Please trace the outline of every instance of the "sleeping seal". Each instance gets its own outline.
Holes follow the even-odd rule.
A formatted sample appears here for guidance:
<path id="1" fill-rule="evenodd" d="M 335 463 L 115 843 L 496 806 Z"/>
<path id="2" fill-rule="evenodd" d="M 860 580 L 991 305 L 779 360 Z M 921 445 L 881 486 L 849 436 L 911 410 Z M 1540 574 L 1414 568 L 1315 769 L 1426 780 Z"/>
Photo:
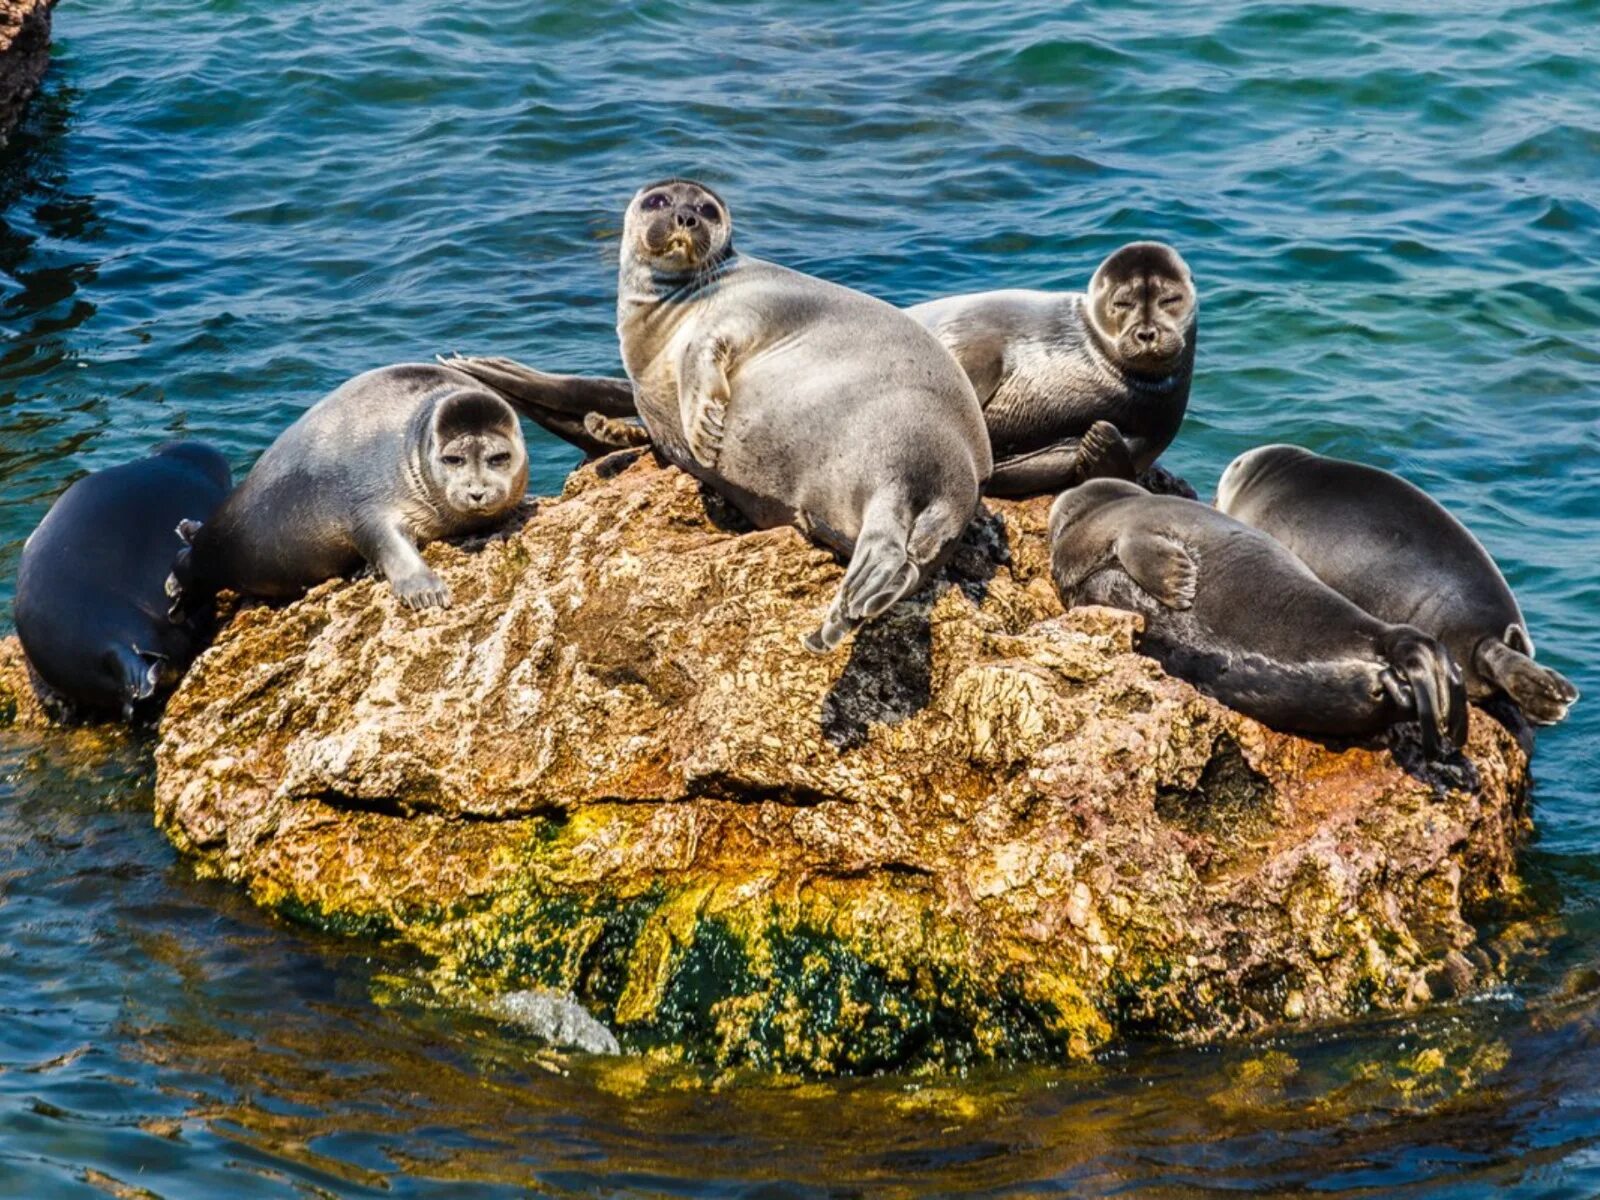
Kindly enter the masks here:
<path id="1" fill-rule="evenodd" d="M 713 191 L 692 181 L 670 179 L 641 188 L 627 208 L 622 241 L 617 314 L 621 351 L 640 414 L 660 455 L 713 487 L 762 529 L 791 524 L 850 560 L 842 584 L 820 628 L 805 639 L 812 651 L 831 650 L 853 628 L 920 587 L 942 564 L 975 512 L 992 463 L 981 413 L 968 379 L 932 335 L 900 311 L 868 295 L 735 252 L 728 207 Z"/>
<path id="2" fill-rule="evenodd" d="M 246 478 L 209 521 L 189 533 L 191 544 L 175 562 L 171 587 L 177 613 L 225 588 L 256 597 L 291 598 L 322 581 L 349 573 L 365 561 L 386 578 L 405 605 L 417 608 L 449 604 L 448 588 L 418 554 L 418 544 L 492 527 L 518 506 L 526 490 L 528 463 L 520 427 L 508 404 L 466 376 L 438 365 L 408 364 L 378 368 L 353 378 L 311 407 L 265 451 Z"/>
<path id="3" fill-rule="evenodd" d="M 25 544 L 19 568 L 14 613 L 18 636 L 30 664 L 55 698 L 86 714 L 120 714 L 125 721 L 149 712 L 183 673 L 210 634 L 210 613 L 199 608 L 183 623 L 169 622 L 163 584 L 180 542 L 177 529 L 181 522 L 206 520 L 226 496 L 231 482 L 228 464 L 217 451 L 196 441 L 161 445 L 151 456 L 89 475 L 66 489 Z"/>
<path id="4" fill-rule="evenodd" d="M 1463 668 L 1469 695 L 1478 700 L 1503 691 L 1536 723 L 1561 721 L 1579 693 L 1561 674 L 1533 663 L 1533 644 L 1517 602 L 1498 567 L 1474 536 L 1431 497 L 1400 477 L 1377 468 L 1326 457 L 1286 444 L 1254 449 L 1233 460 L 1219 482 L 1218 505 L 1227 514 L 1270 535 L 1294 553 L 1321 580 L 1381 620 L 1411 624 L 1443 642 Z"/>
<path id="5" fill-rule="evenodd" d="M 961 295 L 920 304 L 905 310 L 937 335 L 966 371 L 982 407 L 995 461 L 989 494 L 1014 496 L 1056 491 L 1095 476 L 1132 477 L 1148 468 L 1177 435 L 1187 406 L 1196 346 L 1197 296 L 1188 266 L 1174 249 L 1158 242 L 1135 242 L 1114 251 L 1094 272 L 1087 293 L 1007 290 Z"/>
<path id="6" fill-rule="evenodd" d="M 1054 580 L 1064 605 L 1103 604 L 1137 611 L 1147 619 L 1141 648 L 1173 675 L 1187 680 L 1231 707 L 1276 728 L 1325 735 L 1369 735 L 1404 719 L 1420 721 L 1425 752 L 1433 760 L 1446 753 L 1446 740 L 1460 747 L 1466 739 L 1467 709 L 1461 674 L 1444 647 L 1417 628 L 1383 623 L 1325 585 L 1275 540 L 1196 501 L 1150 495 L 1131 482 L 1099 478 L 1062 493 L 1052 508 L 1049 526 Z"/>

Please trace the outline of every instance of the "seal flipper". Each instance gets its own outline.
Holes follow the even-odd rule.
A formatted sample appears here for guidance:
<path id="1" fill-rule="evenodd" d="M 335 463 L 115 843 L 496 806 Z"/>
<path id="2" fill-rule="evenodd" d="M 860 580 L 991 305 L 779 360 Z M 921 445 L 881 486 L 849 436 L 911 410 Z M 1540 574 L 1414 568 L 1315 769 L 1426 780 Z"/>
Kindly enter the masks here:
<path id="1" fill-rule="evenodd" d="M 642 424 L 608 416 L 598 412 L 591 412 L 585 416 L 582 423 L 584 430 L 600 444 L 612 450 L 649 446 L 651 439 L 648 431 Z"/>
<path id="2" fill-rule="evenodd" d="M 732 397 L 726 371 L 727 343 L 719 338 L 711 338 L 686 350 L 679 365 L 679 392 L 680 420 L 688 447 L 695 460 L 705 467 L 715 467 L 720 456 L 727 405 Z"/>
<path id="3" fill-rule="evenodd" d="M 1097 420 L 1088 429 L 1079 443 L 1075 464 L 1078 483 L 1095 478 L 1115 478 L 1133 481 L 1136 476 L 1134 456 L 1128 443 L 1114 424 L 1105 420 Z"/>
<path id="4" fill-rule="evenodd" d="M 141 651 L 138 647 L 125 643 L 115 643 L 103 651 L 102 660 L 108 673 L 117 683 L 117 693 L 120 697 L 122 718 L 126 723 L 133 720 L 137 706 L 151 699 L 172 673 L 167 656 L 156 652 Z"/>
<path id="5" fill-rule="evenodd" d="M 1512 625 L 1503 638 L 1485 637 L 1474 650 L 1474 665 L 1479 674 L 1507 694 L 1529 719 L 1539 724 L 1554 724 L 1564 719 L 1570 706 L 1579 698 L 1578 690 L 1558 672 L 1538 665 L 1529 654 L 1512 645 L 1513 640 L 1519 641 L 1531 651 L 1531 643 L 1520 626 Z"/>
<path id="6" fill-rule="evenodd" d="M 1391 666 L 1384 674 L 1384 684 L 1401 708 L 1408 710 L 1420 723 L 1424 754 L 1431 761 L 1440 760 L 1466 744 L 1468 733 L 1468 704 L 1462 672 L 1442 644 L 1413 628 L 1401 626 L 1387 639 L 1381 650 Z"/>
<path id="7" fill-rule="evenodd" d="M 1123 532 L 1111 547 L 1116 557 L 1131 579 L 1165 606 L 1180 611 L 1192 607 L 1197 589 L 1199 564 L 1186 545 L 1167 534 Z"/>

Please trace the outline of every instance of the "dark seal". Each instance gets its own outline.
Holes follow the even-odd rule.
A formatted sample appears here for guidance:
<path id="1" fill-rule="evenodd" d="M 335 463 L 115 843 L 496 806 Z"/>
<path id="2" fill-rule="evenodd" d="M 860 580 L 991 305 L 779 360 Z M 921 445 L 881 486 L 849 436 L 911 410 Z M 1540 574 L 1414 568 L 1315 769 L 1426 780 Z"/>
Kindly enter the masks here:
<path id="1" fill-rule="evenodd" d="M 164 583 L 180 545 L 179 524 L 207 520 L 227 495 L 231 481 L 228 464 L 217 451 L 196 441 L 166 444 L 146 458 L 91 474 L 68 487 L 27 541 L 21 556 L 14 610 L 17 633 L 30 665 L 53 697 L 75 716 L 117 715 L 126 721 L 151 714 L 210 636 L 210 612 L 202 607 L 177 624 L 168 619 Z"/>
<path id="2" fill-rule="evenodd" d="M 1438 760 L 1466 740 L 1467 706 L 1461 673 L 1442 644 L 1416 628 L 1383 622 L 1332 590 L 1275 540 L 1197 501 L 1150 495 L 1131 482 L 1100 478 L 1063 493 L 1050 511 L 1052 574 L 1064 605 L 1102 604 L 1139 612 L 1147 619 L 1141 647 L 1167 669 L 1233 708 L 1274 728 L 1319 735 L 1368 736 L 1400 721 L 1419 721 L 1425 753 Z"/>
<path id="3" fill-rule="evenodd" d="M 1533 662 L 1533 643 L 1516 599 L 1495 562 L 1470 531 L 1425 492 L 1398 476 L 1378 468 L 1321 456 L 1295 446 L 1273 445 L 1247 452 L 1230 463 L 1218 486 L 1218 506 L 1224 512 L 1280 541 L 1325 583 L 1383 621 L 1411 624 L 1443 642 L 1463 668 L 1470 697 L 1481 700 L 1503 691 L 1532 721 L 1549 724 L 1562 719 L 1579 693 L 1561 674 Z"/>

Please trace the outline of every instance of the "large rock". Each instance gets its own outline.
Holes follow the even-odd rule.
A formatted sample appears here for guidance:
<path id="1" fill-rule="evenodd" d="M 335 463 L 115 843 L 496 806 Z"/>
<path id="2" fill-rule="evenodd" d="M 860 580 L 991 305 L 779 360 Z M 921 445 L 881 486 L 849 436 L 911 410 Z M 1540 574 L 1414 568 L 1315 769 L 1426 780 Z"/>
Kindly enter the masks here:
<path id="1" fill-rule="evenodd" d="M 57 0 L 0 0 L 0 144 L 4 140 L 37 87 L 48 64 L 52 9 Z"/>
<path id="2" fill-rule="evenodd" d="M 466 1003 L 533 986 L 571 991 L 628 1043 L 710 1061 L 822 1072 L 1080 1054 L 1134 1031 L 1198 1039 L 1417 1003 L 1480 983 L 1493 970 L 1468 924 L 1475 904 L 1518 891 L 1513 852 L 1525 830 L 1525 758 L 1504 728 L 1475 710 L 1467 764 L 1446 781 L 1421 774 L 1407 744 L 1334 747 L 1272 732 L 1212 702 L 1136 653 L 1139 618 L 1103 608 L 1062 613 L 1046 574 L 1045 502 L 991 503 L 941 583 L 825 658 L 801 649 L 840 578 L 840 566 L 792 530 L 744 532 L 684 474 L 641 461 L 611 476 L 587 467 L 497 538 L 427 551 L 455 592 L 452 609 L 416 615 L 373 580 L 328 584 L 286 608 L 246 607 L 196 665 L 167 710 L 158 750 L 157 821 L 203 869 L 244 884 L 260 903 L 335 930 L 395 937 L 424 950 L 442 993 Z"/>

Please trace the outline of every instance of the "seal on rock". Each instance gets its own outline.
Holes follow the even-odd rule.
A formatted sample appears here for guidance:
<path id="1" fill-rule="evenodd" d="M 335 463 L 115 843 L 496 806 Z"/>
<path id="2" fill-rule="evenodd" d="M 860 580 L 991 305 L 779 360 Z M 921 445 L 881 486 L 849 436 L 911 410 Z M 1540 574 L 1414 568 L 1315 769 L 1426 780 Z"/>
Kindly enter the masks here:
<path id="1" fill-rule="evenodd" d="M 149 711 L 175 683 L 210 636 L 210 613 L 199 609 L 179 624 L 168 620 L 164 584 L 175 553 L 180 549 L 179 523 L 207 520 L 227 494 L 232 479 L 226 459 L 206 444 L 188 441 L 165 444 L 148 457 L 91 474 L 69 486 L 25 543 L 19 566 L 14 611 L 17 634 L 32 668 L 54 698 L 87 715 L 120 714 L 125 721 Z"/>
<path id="2" fill-rule="evenodd" d="M 1533 662 L 1533 642 L 1514 595 L 1495 562 L 1471 532 L 1436 501 L 1405 479 L 1376 467 L 1322 456 L 1296 446 L 1270 445 L 1244 453 L 1229 464 L 1218 485 L 1218 508 L 1276 539 L 1301 560 L 1322 581 L 1382 621 L 1411 624 L 1441 641 L 1462 666 L 1469 695 L 1478 700 L 1503 691 L 1531 720 L 1544 724 L 1560 721 L 1579 694 L 1561 674 Z"/>
<path id="3" fill-rule="evenodd" d="M 935 333 L 966 371 L 982 407 L 995 461 L 989 494 L 1014 497 L 1056 491 L 1097 475 L 1131 479 L 1150 466 L 1176 436 L 1187 406 L 1195 354 L 1198 301 L 1190 270 L 1176 250 L 1160 242 L 1135 242 L 1114 251 L 1094 271 L 1087 293 L 1005 290 L 955 296 L 913 306 L 905 311 Z"/>
<path id="4" fill-rule="evenodd" d="M 669 179 L 641 188 L 627 208 L 622 241 L 617 312 L 621 351 L 642 419 L 659 454 L 717 490 L 759 528 L 791 524 L 849 560 L 843 581 L 819 629 L 805 639 L 812 651 L 832 650 L 860 622 L 877 617 L 936 573 L 975 513 L 991 467 L 988 439 L 974 392 L 957 364 L 929 332 L 894 307 L 863 293 L 735 252 L 729 208 L 711 189 L 689 180 Z"/>
<path id="5" fill-rule="evenodd" d="M 449 590 L 418 554 L 418 544 L 493 527 L 518 506 L 526 490 L 528 463 L 520 426 L 508 404 L 462 373 L 434 364 L 404 364 L 375 369 L 353 378 L 311 407 L 265 451 L 250 473 L 209 521 L 189 532 L 191 543 L 173 566 L 174 612 L 225 587 L 258 598 L 288 598 L 367 563 L 388 580 L 399 598 L 411 608 L 447 605 Z"/>
<path id="6" fill-rule="evenodd" d="M 1370 735 L 1400 721 L 1419 720 L 1425 753 L 1433 760 L 1466 743 L 1467 707 L 1462 675 L 1443 645 L 1413 626 L 1385 623 L 1329 588 L 1275 540 L 1197 501 L 1150 495 L 1131 482 L 1098 478 L 1062 493 L 1051 509 L 1049 529 L 1053 578 L 1064 605 L 1101 604 L 1140 612 L 1147 621 L 1141 647 L 1168 670 L 1235 709 L 1278 729 L 1322 735 Z"/>

